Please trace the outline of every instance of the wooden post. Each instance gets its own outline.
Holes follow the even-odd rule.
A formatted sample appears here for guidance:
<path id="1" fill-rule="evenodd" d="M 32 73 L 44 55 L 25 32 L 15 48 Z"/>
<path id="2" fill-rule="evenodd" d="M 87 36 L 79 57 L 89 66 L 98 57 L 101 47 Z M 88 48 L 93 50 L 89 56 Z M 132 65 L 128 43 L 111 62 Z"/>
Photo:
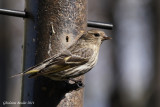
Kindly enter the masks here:
<path id="1" fill-rule="evenodd" d="M 28 13 L 29 17 L 25 22 L 26 31 L 25 35 L 25 42 L 24 69 L 25 69 L 35 64 L 39 63 L 47 58 L 52 56 L 67 48 L 67 47 L 73 43 L 76 37 L 82 35 L 82 33 L 86 31 L 87 23 L 87 0 L 38 0 L 40 1 L 34 0 L 26 0 L 26 12 Z M 77 107 L 83 107 L 83 89 L 76 91 L 77 87 L 63 82 L 54 81 L 44 77 L 40 77 L 33 79 L 29 79 L 26 77 L 24 77 L 23 96 L 22 101 L 30 101 L 35 103 L 29 106 L 40 107 L 56 107 L 54 106 L 63 107 L 68 107 L 72 106 Z M 79 77 L 82 78 L 84 77 Z"/>

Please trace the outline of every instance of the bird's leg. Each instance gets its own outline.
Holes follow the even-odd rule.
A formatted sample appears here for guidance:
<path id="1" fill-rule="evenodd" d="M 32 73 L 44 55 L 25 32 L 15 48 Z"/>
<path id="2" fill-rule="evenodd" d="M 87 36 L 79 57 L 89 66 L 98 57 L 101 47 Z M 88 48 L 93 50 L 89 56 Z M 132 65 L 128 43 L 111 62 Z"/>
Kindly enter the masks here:
<path id="1" fill-rule="evenodd" d="M 73 79 L 68 79 L 66 82 L 65 80 L 66 84 L 66 88 L 65 88 L 67 91 L 68 92 L 75 90 L 77 90 L 77 91 L 84 87 L 84 85 L 81 79 L 77 80 Z"/>
<path id="2" fill-rule="evenodd" d="M 73 81 L 75 85 L 76 84 L 79 88 L 83 88 L 85 86 L 82 81 L 82 79 L 76 80 L 72 78 L 69 79 L 69 84 L 71 80 L 72 83 Z"/>

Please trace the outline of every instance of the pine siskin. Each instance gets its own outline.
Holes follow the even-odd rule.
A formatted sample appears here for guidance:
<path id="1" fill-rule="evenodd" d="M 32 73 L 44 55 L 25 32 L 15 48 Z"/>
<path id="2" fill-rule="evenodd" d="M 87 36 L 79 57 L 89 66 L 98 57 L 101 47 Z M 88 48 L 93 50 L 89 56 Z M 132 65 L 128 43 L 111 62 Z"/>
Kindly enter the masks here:
<path id="1" fill-rule="evenodd" d="M 43 76 L 48 77 L 53 80 L 61 80 L 59 81 L 68 80 L 77 77 L 84 74 L 92 69 L 96 63 L 98 58 L 99 50 L 101 44 L 103 40 L 108 40 L 112 38 L 104 35 L 106 34 L 103 31 L 95 29 L 94 29 L 92 30 L 87 31 L 87 33 L 82 35 L 76 42 L 67 49 L 59 54 L 47 59 L 39 64 L 33 67 L 28 69 L 27 72 L 23 73 L 24 74 L 30 74 L 30 78 L 39 76 Z"/>

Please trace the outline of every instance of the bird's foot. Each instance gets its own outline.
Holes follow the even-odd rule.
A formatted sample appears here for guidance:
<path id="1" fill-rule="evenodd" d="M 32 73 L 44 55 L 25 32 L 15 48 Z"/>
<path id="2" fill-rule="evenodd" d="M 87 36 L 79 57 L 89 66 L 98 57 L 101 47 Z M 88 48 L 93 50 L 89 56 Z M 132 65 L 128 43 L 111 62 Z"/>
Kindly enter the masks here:
<path id="1" fill-rule="evenodd" d="M 76 84 L 79 88 L 83 88 L 85 86 L 82 80 L 82 79 L 77 80 L 73 79 L 69 79 L 69 83 L 72 84 Z"/>

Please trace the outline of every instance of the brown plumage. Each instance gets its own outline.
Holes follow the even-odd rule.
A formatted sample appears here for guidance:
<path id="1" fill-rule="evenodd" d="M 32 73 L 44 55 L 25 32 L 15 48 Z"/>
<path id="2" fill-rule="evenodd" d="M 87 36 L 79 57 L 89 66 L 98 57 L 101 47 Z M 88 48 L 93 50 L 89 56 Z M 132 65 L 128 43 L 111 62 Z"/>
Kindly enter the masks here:
<path id="1" fill-rule="evenodd" d="M 67 49 L 63 51 L 63 52 L 52 57 L 47 59 L 41 63 L 33 67 L 28 69 L 27 72 L 23 73 L 24 74 L 30 74 L 30 78 L 39 76 L 43 75 L 42 76 L 48 77 L 54 80 L 66 80 L 77 77 L 84 74 L 93 68 L 93 67 L 96 63 L 98 58 L 99 50 L 101 44 L 103 40 L 107 40 L 112 38 L 105 36 L 105 34 L 103 31 L 94 29 L 95 30 L 90 30 L 85 34 L 80 37 L 76 42 Z"/>

